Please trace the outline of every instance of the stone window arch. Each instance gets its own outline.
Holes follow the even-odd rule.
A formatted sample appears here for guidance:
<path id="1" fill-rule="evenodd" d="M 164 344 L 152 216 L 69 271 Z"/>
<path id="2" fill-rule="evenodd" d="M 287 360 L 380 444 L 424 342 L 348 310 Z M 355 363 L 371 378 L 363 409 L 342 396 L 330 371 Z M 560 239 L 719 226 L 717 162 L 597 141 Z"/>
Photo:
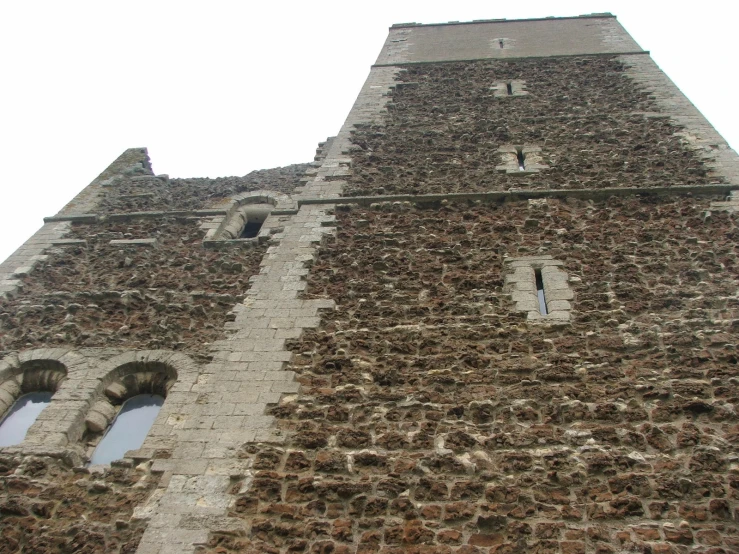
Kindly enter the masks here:
<path id="1" fill-rule="evenodd" d="M 208 246 L 237 243 L 248 246 L 263 240 L 268 240 L 270 236 L 280 231 L 283 224 L 280 218 L 271 216 L 286 216 L 296 214 L 298 209 L 297 202 L 288 195 L 271 191 L 260 190 L 240 194 L 231 198 L 228 207 L 220 213 L 203 222 L 200 226 L 207 231 L 203 243 Z"/>
<path id="2" fill-rule="evenodd" d="M 108 463 L 113 460 L 122 458 L 126 451 L 139 449 L 143 443 L 170 390 L 177 381 L 177 372 L 172 365 L 156 360 L 133 361 L 120 365 L 106 375 L 101 384 L 96 400 L 88 412 L 85 421 L 86 432 L 84 439 L 93 463 Z M 138 415 L 134 414 L 138 410 Z"/>
<path id="3" fill-rule="evenodd" d="M 67 375 L 67 368 L 63 363 L 53 359 L 33 359 L 15 364 L 4 362 L 0 370 L 0 446 L 16 446 L 25 440 L 28 432 L 43 411 L 51 403 L 51 399 Z"/>
<path id="4" fill-rule="evenodd" d="M 274 208 L 273 204 L 267 203 L 251 203 L 239 207 L 231 216 L 226 223 L 221 233 L 221 238 L 226 239 L 238 239 L 257 238 L 266 219 Z"/>

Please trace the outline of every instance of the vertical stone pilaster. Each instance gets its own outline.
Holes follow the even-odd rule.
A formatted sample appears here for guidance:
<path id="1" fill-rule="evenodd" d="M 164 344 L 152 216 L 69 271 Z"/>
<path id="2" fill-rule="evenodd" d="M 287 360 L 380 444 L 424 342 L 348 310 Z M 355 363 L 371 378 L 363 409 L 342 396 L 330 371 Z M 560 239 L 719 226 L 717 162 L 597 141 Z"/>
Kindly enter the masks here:
<path id="1" fill-rule="evenodd" d="M 340 178 L 350 175 L 351 165 L 350 149 L 351 145 L 351 134 L 356 124 L 364 124 L 375 123 L 381 120 L 385 113 L 385 106 L 388 100 L 388 94 L 395 83 L 395 78 L 400 69 L 396 67 L 373 67 L 353 107 L 340 131 L 331 142 L 325 157 L 315 171 L 313 180 L 307 183 L 301 195 L 297 196 L 298 201 L 305 199 L 318 198 L 328 198 L 340 196 L 346 182 Z"/>
<path id="2" fill-rule="evenodd" d="M 53 218 L 46 218 L 48 222 L 0 265 L 0 297 L 15 294 L 22 285 L 20 278 L 29 273 L 37 262 L 45 259 L 44 251 L 61 240 L 70 228 L 70 221 L 82 214 L 88 214 L 96 209 L 102 189 L 106 186 L 112 186 L 124 176 L 151 174 L 151 165 L 145 148 L 133 148 L 127 150 L 120 156 L 90 184 L 86 187 Z"/>
<path id="3" fill-rule="evenodd" d="M 333 216 L 327 214 L 327 206 L 305 206 L 284 225 L 283 231 L 273 236 L 278 243 L 268 249 L 259 275 L 254 276 L 246 300 L 235 309 L 235 320 L 227 326 L 234 334 L 212 345 L 214 360 L 204 367 L 195 384 L 187 390 L 175 391 L 188 401 L 176 405 L 180 408 L 170 413 L 166 424 L 157 429 L 144 446 L 153 447 L 159 443 L 174 446 L 170 459 L 154 460 L 152 471 L 165 473 L 167 487 L 137 512 L 139 517 L 151 518 L 138 552 L 163 554 L 192 552 L 196 544 L 204 542 L 212 529 L 239 529 L 241 522 L 226 517 L 232 498 L 228 490 L 236 482 L 249 482 L 249 462 L 237 456 L 241 446 L 250 442 L 280 442 L 281 438 L 273 429 L 271 416 L 265 415 L 268 405 L 277 403 L 284 393 L 297 393 L 299 387 L 292 372 L 282 371 L 292 354 L 286 347 L 286 340 L 299 337 L 303 329 L 318 326 L 320 310 L 333 308 L 333 301 L 300 299 L 299 294 L 305 287 L 305 278 L 323 235 L 332 232 Z"/>
<path id="4" fill-rule="evenodd" d="M 726 211 L 732 213 L 739 212 L 739 190 L 733 190 L 730 194 L 725 201 L 715 201 L 710 203 L 710 209 L 714 211 Z"/>
<path id="5" fill-rule="evenodd" d="M 211 530 L 243 531 L 243 521 L 226 516 L 232 501 L 231 488 L 248 489 L 251 481 L 249 461 L 238 457 L 238 450 L 248 442 L 279 443 L 284 439 L 273 425 L 273 417 L 265 414 L 268 405 L 278 403 L 283 394 L 299 392 L 293 373 L 283 369 L 292 356 L 285 343 L 300 336 L 303 329 L 317 327 L 320 322 L 320 311 L 334 309 L 334 300 L 299 298 L 306 285 L 305 280 L 323 237 L 333 232 L 333 205 L 303 204 L 295 215 L 281 217 L 282 230 L 272 235 L 274 243 L 267 251 L 259 274 L 251 278 L 251 286 L 243 303 L 234 308 L 235 318 L 226 328 L 234 334 L 212 346 L 214 360 L 204 368 L 195 385 L 178 392 L 189 401 L 169 415 L 168 424 L 155 430 L 144 446 L 158 443 L 175 445 L 170 459 L 153 461 L 152 471 L 164 473 L 165 488 L 158 491 L 146 505 L 137 509 L 137 517 L 149 519 L 149 524 L 138 549 L 137 554 L 183 554 L 193 552 L 197 545 L 205 542 Z M 348 156 L 351 132 L 355 124 L 375 121 L 382 116 L 398 68 L 373 68 L 341 131 L 327 146 L 327 151 L 296 200 L 340 196 L 344 183 L 343 177 L 350 174 L 351 160 Z"/>
<path id="6" fill-rule="evenodd" d="M 633 80 L 654 99 L 660 109 L 659 114 L 643 114 L 647 117 L 666 115 L 685 131 L 680 132 L 683 143 L 702 157 L 707 165 L 718 175 L 726 178 L 728 182 L 739 185 L 739 156 L 700 112 L 648 55 L 630 55 L 618 57 L 627 69 L 626 75 Z"/>
<path id="7" fill-rule="evenodd" d="M 29 273 L 38 261 L 46 260 L 45 250 L 53 245 L 54 241 L 62 238 L 69 231 L 70 223 L 66 221 L 62 222 L 48 222 L 32 236 L 0 265 L 0 296 L 13 296 L 22 286 L 21 278 Z"/>

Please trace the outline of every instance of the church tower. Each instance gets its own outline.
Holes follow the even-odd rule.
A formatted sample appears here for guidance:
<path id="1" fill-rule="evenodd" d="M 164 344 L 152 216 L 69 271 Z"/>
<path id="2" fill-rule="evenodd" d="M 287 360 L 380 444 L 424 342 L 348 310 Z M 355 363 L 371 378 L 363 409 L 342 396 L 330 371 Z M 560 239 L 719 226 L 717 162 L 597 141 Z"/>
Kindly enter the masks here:
<path id="1" fill-rule="evenodd" d="M 609 13 L 576 17 L 394 25 L 341 131 L 320 145 L 313 163 L 253 172 L 243 177 L 174 179 L 153 173 L 145 148 L 127 150 L 0 267 L 0 553 L 183 553 L 487 554 L 725 553 L 739 551 L 739 365 L 739 267 L 737 259 L 738 156 Z"/>

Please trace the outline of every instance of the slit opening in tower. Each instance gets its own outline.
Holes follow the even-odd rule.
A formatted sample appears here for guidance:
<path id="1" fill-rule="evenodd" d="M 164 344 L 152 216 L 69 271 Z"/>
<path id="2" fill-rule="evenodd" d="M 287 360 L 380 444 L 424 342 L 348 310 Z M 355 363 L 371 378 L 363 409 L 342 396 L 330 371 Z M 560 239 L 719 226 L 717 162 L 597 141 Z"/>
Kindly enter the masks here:
<path id="1" fill-rule="evenodd" d="M 504 48 L 504 42 L 501 38 L 499 41 L 499 46 L 501 49 Z"/>
<path id="2" fill-rule="evenodd" d="M 507 94 L 509 95 L 513 95 L 512 83 L 511 82 L 507 82 L 506 84 Z"/>
<path id="3" fill-rule="evenodd" d="M 546 315 L 548 314 L 545 295 L 544 290 L 542 274 L 540 269 L 535 269 L 535 273 L 537 294 L 538 299 L 539 303 L 539 310 L 542 315 Z"/>
<path id="4" fill-rule="evenodd" d="M 517 147 L 516 150 L 517 157 L 518 163 L 518 167 L 520 171 L 524 171 L 525 169 L 525 156 L 522 151 L 522 147 Z"/>
<path id="5" fill-rule="evenodd" d="M 239 238 L 253 238 L 257 236 L 262 226 L 263 222 L 259 221 L 251 221 L 246 223 L 239 236 Z"/>

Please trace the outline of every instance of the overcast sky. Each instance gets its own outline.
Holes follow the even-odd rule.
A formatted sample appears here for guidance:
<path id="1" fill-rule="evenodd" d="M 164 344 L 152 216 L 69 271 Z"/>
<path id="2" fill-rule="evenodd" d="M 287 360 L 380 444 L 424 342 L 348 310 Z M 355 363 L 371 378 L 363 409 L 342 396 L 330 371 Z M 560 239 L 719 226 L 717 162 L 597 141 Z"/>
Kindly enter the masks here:
<path id="1" fill-rule="evenodd" d="M 735 24 L 739 15 L 739 3 L 707 3 L 702 11 L 657 2 L 547 1 L 506 2 L 448 1 L 296 2 L 156 1 L 67 1 L 5 2 L 0 3 L 0 162 L 2 166 L 0 213 L 0 261 L 8 255 L 41 226 L 43 216 L 53 215 L 128 147 L 147 146 L 156 172 L 178 177 L 243 175 L 253 170 L 312 160 L 317 143 L 338 132 L 380 50 L 391 24 L 410 21 L 430 23 L 460 20 L 565 16 L 610 11 L 735 148 L 739 143 L 739 110 L 735 109 L 737 52 Z"/>

